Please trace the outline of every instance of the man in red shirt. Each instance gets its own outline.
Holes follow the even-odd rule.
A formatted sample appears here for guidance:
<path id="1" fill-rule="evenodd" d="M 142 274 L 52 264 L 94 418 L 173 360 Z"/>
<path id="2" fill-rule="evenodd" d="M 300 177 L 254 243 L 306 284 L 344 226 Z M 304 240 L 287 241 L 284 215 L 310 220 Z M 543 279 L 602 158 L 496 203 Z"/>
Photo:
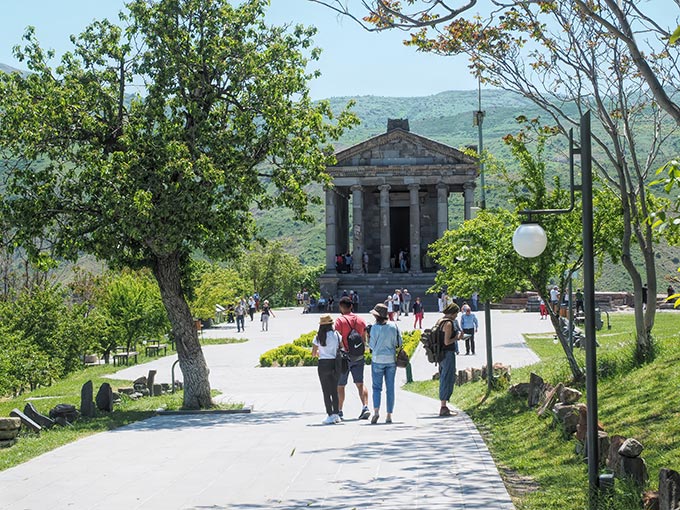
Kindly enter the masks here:
<path id="1" fill-rule="evenodd" d="M 357 388 L 362 405 L 362 410 L 358 419 L 368 419 L 370 415 L 370 411 L 368 407 L 368 390 L 364 384 L 364 373 L 365 361 L 362 355 L 361 359 L 353 360 L 349 360 L 348 367 L 346 371 L 340 374 L 338 385 L 339 416 L 343 419 L 343 406 L 345 398 L 345 387 L 348 381 L 350 371 L 354 382 Z M 349 350 L 348 343 L 348 337 L 352 329 L 356 330 L 363 340 L 365 345 L 367 344 L 366 324 L 362 318 L 352 313 L 352 299 L 344 295 L 339 302 L 339 310 L 342 315 L 335 320 L 334 329 L 339 332 L 342 338 L 342 349 L 346 354 Z"/>

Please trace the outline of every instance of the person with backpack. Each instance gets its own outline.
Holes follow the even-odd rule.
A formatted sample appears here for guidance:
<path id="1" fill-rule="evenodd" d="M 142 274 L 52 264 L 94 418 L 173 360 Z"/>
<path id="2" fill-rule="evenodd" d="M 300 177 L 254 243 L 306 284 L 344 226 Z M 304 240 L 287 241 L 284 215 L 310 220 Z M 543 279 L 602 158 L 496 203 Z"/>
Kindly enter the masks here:
<path id="1" fill-rule="evenodd" d="M 451 412 L 447 405 L 453 392 L 456 375 L 456 348 L 457 342 L 462 336 L 461 328 L 456 319 L 460 309 L 456 303 L 451 303 L 444 308 L 443 312 L 444 316 L 438 321 L 441 348 L 443 357 L 440 361 L 439 396 L 441 404 L 439 416 L 450 416 L 457 414 Z"/>
<path id="2" fill-rule="evenodd" d="M 338 391 L 338 381 L 339 373 L 337 359 L 337 355 L 341 341 L 339 333 L 333 329 L 333 318 L 329 315 L 322 315 L 320 319 L 318 333 L 313 341 L 312 350 L 312 356 L 319 358 L 317 370 L 322 389 L 327 418 L 321 422 L 324 424 L 334 424 L 340 422 L 339 412 Z"/>
<path id="3" fill-rule="evenodd" d="M 364 375 L 365 361 L 364 357 L 366 342 L 366 323 L 362 318 L 354 314 L 352 299 L 344 295 L 339 301 L 339 310 L 342 315 L 335 320 L 334 328 L 341 336 L 341 345 L 342 355 L 348 359 L 347 368 L 340 373 L 338 382 L 339 416 L 343 418 L 343 407 L 345 399 L 345 390 L 350 372 L 357 388 L 362 407 L 359 419 L 367 419 L 371 416 L 368 406 L 368 390 L 364 384 Z"/>
<path id="4" fill-rule="evenodd" d="M 386 418 L 385 423 L 392 423 L 392 415 L 394 407 L 395 399 L 396 354 L 403 342 L 399 329 L 393 322 L 388 322 L 388 316 L 387 307 L 381 303 L 377 303 L 370 313 L 375 317 L 376 323 L 370 328 L 369 344 L 372 354 L 371 372 L 372 376 L 372 394 L 374 413 L 371 419 L 371 424 L 376 424 L 379 418 L 383 380 L 385 381 L 386 393 Z"/>

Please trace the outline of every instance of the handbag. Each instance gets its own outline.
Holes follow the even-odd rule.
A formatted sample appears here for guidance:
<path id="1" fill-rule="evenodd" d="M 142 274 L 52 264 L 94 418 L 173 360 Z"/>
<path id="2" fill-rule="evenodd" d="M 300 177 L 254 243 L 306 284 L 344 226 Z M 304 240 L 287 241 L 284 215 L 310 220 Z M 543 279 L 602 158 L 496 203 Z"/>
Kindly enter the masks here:
<path id="1" fill-rule="evenodd" d="M 409 356 L 406 352 L 402 347 L 400 347 L 395 359 L 397 367 L 404 368 L 408 366 L 409 362 Z"/>

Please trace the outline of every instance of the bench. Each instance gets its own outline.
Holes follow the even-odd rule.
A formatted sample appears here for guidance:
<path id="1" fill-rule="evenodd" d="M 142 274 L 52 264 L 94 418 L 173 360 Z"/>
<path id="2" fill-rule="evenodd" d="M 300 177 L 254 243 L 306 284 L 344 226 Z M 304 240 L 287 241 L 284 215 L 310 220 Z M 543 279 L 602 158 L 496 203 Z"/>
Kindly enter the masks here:
<path id="1" fill-rule="evenodd" d="M 166 356 L 167 354 L 167 344 L 162 342 L 161 344 L 159 340 L 155 340 L 146 345 L 145 350 L 146 356 L 156 356 L 160 354 L 161 348 Z"/>
<path id="2" fill-rule="evenodd" d="M 113 366 L 120 365 L 124 362 L 127 366 L 129 363 L 129 358 L 134 357 L 135 365 L 138 361 L 138 351 L 130 351 L 128 352 L 117 352 L 113 354 Z"/>

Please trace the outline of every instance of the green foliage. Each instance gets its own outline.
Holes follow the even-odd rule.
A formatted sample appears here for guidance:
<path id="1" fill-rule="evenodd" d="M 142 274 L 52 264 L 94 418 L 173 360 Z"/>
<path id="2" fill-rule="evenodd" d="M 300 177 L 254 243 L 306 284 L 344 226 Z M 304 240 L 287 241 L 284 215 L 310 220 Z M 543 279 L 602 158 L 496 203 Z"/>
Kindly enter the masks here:
<path id="1" fill-rule="evenodd" d="M 421 335 L 421 330 L 414 330 L 412 331 L 408 331 L 402 332 L 403 348 L 410 357 L 412 356 L 419 344 Z"/>
<path id="2" fill-rule="evenodd" d="M 236 303 L 240 297 L 249 295 L 250 294 L 248 285 L 235 269 L 224 268 L 216 265 L 210 265 L 198 276 L 199 282 L 194 291 L 195 297 L 191 302 L 191 309 L 193 316 L 204 319 L 208 319 L 214 317 L 215 313 L 215 305 L 220 304 L 226 308 L 227 305 Z"/>
<path id="3" fill-rule="evenodd" d="M 311 353 L 311 349 L 303 347 L 294 343 L 289 343 L 270 350 L 260 356 L 260 367 L 285 366 L 316 366 L 318 363 L 318 358 L 312 357 Z M 314 337 L 317 334 L 313 333 Z"/>
<path id="4" fill-rule="evenodd" d="M 286 252 L 280 242 L 271 242 L 273 243 L 260 244 L 242 256 L 238 263 L 239 273 L 244 280 L 248 281 L 252 290 L 260 293 L 261 299 L 267 299 L 278 305 L 290 305 L 295 303 L 297 292 L 309 284 L 308 289 L 318 289 L 318 283 L 315 278 L 323 271 L 323 267 L 317 266 L 310 268 L 303 267 L 298 258 Z"/>
<path id="5" fill-rule="evenodd" d="M 484 299 L 497 300 L 502 298 L 519 287 L 524 280 L 523 275 L 519 270 L 521 266 L 520 258 L 512 246 L 512 235 L 519 222 L 516 215 L 504 209 L 480 211 L 476 217 L 463 223 L 460 228 L 446 231 L 442 237 L 430 246 L 429 253 L 441 268 L 436 275 L 434 288 L 453 288 L 458 295 L 470 295 L 477 290 Z"/>
<path id="6" fill-rule="evenodd" d="M 95 302 L 94 317 L 104 325 L 103 334 L 100 338 L 100 352 L 106 355 L 118 346 L 125 346 L 128 351 L 135 350 L 138 342 L 145 339 L 156 339 L 169 331 L 169 324 L 157 284 L 148 271 L 127 271 L 120 273 L 111 273 L 102 281 L 103 285 Z"/>
<path id="7" fill-rule="evenodd" d="M 314 331 L 309 333 L 301 335 L 301 336 L 293 341 L 293 345 L 299 346 L 300 347 L 312 349 L 311 348 L 318 332 Z"/>

